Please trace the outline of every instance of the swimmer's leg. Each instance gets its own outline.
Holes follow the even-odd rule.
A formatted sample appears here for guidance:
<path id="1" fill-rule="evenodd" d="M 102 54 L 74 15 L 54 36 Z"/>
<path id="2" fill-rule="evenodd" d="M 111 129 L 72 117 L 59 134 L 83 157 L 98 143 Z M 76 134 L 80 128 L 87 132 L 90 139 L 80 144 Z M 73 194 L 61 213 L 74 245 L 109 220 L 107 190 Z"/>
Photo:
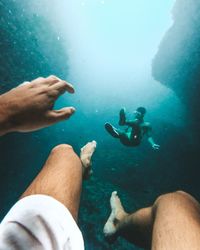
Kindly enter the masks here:
<path id="1" fill-rule="evenodd" d="M 186 250 L 191 249 L 198 250 L 200 245 L 200 205 L 193 197 L 186 193 L 179 191 L 177 192 L 171 193 L 160 196 L 151 207 L 141 209 L 131 214 L 127 214 L 124 210 L 118 196 L 114 191 L 110 199 L 112 212 L 104 227 L 104 233 L 106 237 L 121 236 L 129 241 L 141 247 L 156 250 L 154 249 L 172 250 Z"/>
<path id="2" fill-rule="evenodd" d="M 106 123 L 105 126 L 105 128 L 112 137 L 117 138 L 119 138 L 122 144 L 128 146 L 130 146 L 131 143 L 132 145 L 130 137 L 131 133 L 130 132 L 126 132 L 116 128 L 110 124 L 108 123 Z"/>
<path id="3" fill-rule="evenodd" d="M 93 153 L 96 146 L 96 142 L 92 141 L 94 142 L 89 143 L 82 149 L 80 159 L 76 154 L 71 146 L 66 144 L 62 144 L 55 147 L 51 152 L 46 162 L 40 172 L 26 190 L 21 197 L 22 198 L 30 195 L 39 194 L 47 195 L 53 197 L 67 207 L 70 212 L 75 220 L 77 221 L 79 206 L 80 202 L 80 198 L 82 187 L 82 180 L 85 175 L 91 166 L 91 157 Z"/>
<path id="4" fill-rule="evenodd" d="M 126 119 L 125 108 L 122 108 L 119 113 L 119 125 L 121 126 L 125 125 L 126 121 Z"/>
<path id="5" fill-rule="evenodd" d="M 120 134 L 119 130 L 117 129 L 109 123 L 105 123 L 105 128 L 110 135 L 115 138 L 119 138 Z"/>

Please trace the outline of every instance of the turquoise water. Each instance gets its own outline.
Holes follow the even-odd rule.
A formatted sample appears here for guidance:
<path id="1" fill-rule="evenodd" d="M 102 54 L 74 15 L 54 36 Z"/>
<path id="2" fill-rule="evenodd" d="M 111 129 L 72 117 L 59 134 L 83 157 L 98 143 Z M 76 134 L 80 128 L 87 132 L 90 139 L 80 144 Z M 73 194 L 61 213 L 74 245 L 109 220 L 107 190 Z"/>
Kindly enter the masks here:
<path id="1" fill-rule="evenodd" d="M 105 222 L 110 213 L 109 200 L 112 191 L 117 190 L 127 211 L 131 212 L 142 207 L 151 205 L 158 195 L 180 189 L 187 191 L 199 198 L 197 159 L 198 151 L 191 135 L 191 131 L 186 120 L 188 113 L 187 109 L 173 91 L 156 82 L 151 75 L 151 61 L 157 51 L 159 43 L 165 32 L 172 23 L 170 11 L 174 1 L 165 1 L 165 4 L 155 0 L 150 6 L 146 1 L 126 1 L 126 5 L 119 1 L 100 1 L 67 1 L 65 6 L 62 1 L 57 1 L 57 5 L 44 7 L 49 2 L 29 1 L 0 0 L 1 17 L 0 22 L 1 33 L 0 50 L 0 66 L 1 94 L 25 80 L 30 80 L 40 76 L 46 76 L 54 74 L 73 83 L 77 92 L 71 96 L 64 94 L 57 103 L 55 107 L 70 106 L 76 106 L 77 112 L 70 120 L 39 131 L 27 134 L 12 134 L 2 137 L 0 141 L 0 186 L 0 217 L 4 215 L 40 170 L 50 151 L 56 145 L 62 143 L 72 144 L 77 154 L 86 142 L 95 139 L 98 145 L 93 161 L 94 174 L 91 179 L 84 184 L 80 213 L 79 223 L 85 239 L 86 249 L 140 249 L 119 238 L 112 246 L 105 242 L 102 231 Z M 147 107 L 146 120 L 151 122 L 153 127 L 153 136 L 156 142 L 162 145 L 160 151 L 153 151 L 145 139 L 138 148 L 126 148 L 105 132 L 104 123 L 108 121 L 117 126 L 118 120 L 118 113 L 121 107 L 126 106 L 129 118 L 133 117 L 133 111 L 140 105 Z M 64 13 L 52 15 L 54 9 L 56 13 L 67 6 L 69 15 Z M 67 16 L 66 20 L 61 18 Z M 69 18 L 73 24 L 69 23 Z"/>

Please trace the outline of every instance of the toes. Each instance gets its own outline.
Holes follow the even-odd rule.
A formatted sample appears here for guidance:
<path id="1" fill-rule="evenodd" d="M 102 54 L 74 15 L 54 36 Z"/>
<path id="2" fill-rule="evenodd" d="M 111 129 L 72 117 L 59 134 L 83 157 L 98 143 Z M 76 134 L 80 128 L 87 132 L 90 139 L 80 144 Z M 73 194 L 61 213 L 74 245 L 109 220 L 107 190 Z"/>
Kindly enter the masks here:
<path id="1" fill-rule="evenodd" d="M 91 164 L 89 159 L 86 159 L 85 163 L 88 168 L 90 165 Z"/>
<path id="2" fill-rule="evenodd" d="M 113 191 L 112 194 L 113 195 L 117 195 L 117 191 Z"/>
<path id="3" fill-rule="evenodd" d="M 93 141 L 88 143 L 83 147 L 81 149 L 82 154 L 85 150 L 85 153 L 89 154 L 87 155 L 91 154 L 92 155 L 96 147 L 96 143 L 97 142 Z"/>
<path id="4" fill-rule="evenodd" d="M 94 139 L 91 143 L 95 146 L 95 149 L 97 144 L 97 143 Z"/>
<path id="5" fill-rule="evenodd" d="M 113 200 L 114 199 L 117 197 L 117 191 L 113 191 L 110 198 L 111 203 Z"/>

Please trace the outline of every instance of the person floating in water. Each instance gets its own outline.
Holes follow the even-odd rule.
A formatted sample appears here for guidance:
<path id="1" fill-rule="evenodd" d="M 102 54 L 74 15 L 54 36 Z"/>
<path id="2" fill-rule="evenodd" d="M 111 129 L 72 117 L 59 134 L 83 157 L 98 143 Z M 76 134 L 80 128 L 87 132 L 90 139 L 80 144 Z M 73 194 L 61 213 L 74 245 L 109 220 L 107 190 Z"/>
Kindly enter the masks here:
<path id="1" fill-rule="evenodd" d="M 128 127 L 124 130 L 118 129 L 113 126 L 109 123 L 105 123 L 105 128 L 109 134 L 116 138 L 120 139 L 121 143 L 127 146 L 133 147 L 138 146 L 141 142 L 142 138 L 146 135 L 148 139 L 148 141 L 151 145 L 153 149 L 158 150 L 160 147 L 160 145 L 156 144 L 153 139 L 152 136 L 152 129 L 150 123 L 144 121 L 144 116 L 147 110 L 143 107 L 138 107 L 136 111 L 134 111 L 135 117 L 133 120 L 127 120 L 126 117 L 125 108 L 121 108 L 119 115 L 119 125 L 122 126 L 126 126 Z"/>

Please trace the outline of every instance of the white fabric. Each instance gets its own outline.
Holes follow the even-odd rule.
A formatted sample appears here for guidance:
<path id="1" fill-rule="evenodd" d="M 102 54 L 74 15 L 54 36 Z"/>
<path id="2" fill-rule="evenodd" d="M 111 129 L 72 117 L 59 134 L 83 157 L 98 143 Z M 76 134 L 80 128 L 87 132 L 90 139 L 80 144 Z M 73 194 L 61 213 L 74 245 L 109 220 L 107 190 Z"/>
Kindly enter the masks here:
<path id="1" fill-rule="evenodd" d="M 82 234 L 72 216 L 65 206 L 50 196 L 42 195 L 31 195 L 18 201 L 11 209 L 0 224 L 0 250 L 83 250 L 84 246 Z"/>

